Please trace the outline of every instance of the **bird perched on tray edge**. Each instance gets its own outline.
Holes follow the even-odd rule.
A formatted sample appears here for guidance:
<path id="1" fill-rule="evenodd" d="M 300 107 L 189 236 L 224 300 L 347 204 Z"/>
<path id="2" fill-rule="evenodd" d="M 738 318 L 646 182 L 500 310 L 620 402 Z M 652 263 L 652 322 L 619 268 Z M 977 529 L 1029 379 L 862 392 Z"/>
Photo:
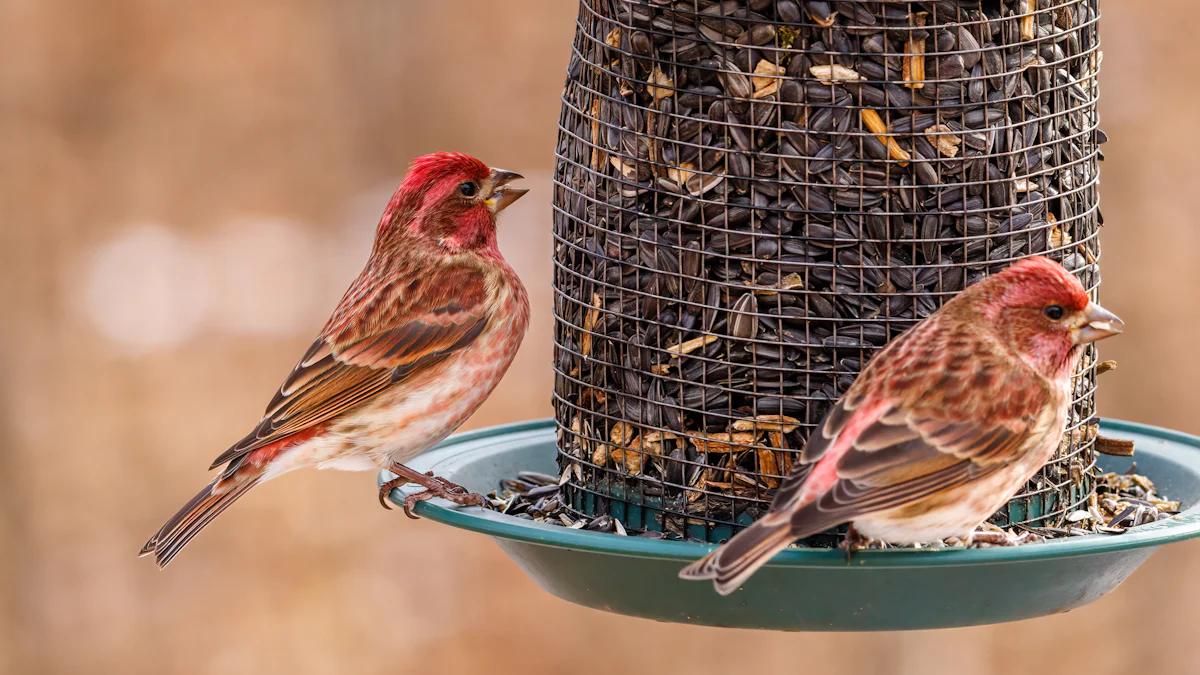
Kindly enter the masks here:
<path id="1" fill-rule="evenodd" d="M 473 157 L 457 153 L 436 153 L 415 159 L 380 220 L 369 259 L 316 339 L 275 395 L 256 428 L 218 457 L 210 468 L 225 468 L 146 543 L 139 555 L 153 555 L 162 568 L 213 519 L 254 486 L 300 467 L 370 470 L 388 469 L 400 477 L 380 487 L 379 497 L 384 506 L 392 489 L 406 483 L 420 484 L 426 490 L 407 497 L 403 508 L 409 516 L 416 502 L 436 496 L 464 505 L 481 505 L 482 497 L 448 481 L 409 469 L 403 464 L 436 445 L 464 422 L 490 394 L 512 362 L 527 328 L 529 305 L 526 290 L 497 247 L 496 215 L 527 192 L 509 185 L 521 175 L 489 167 Z"/>
<path id="2" fill-rule="evenodd" d="M 899 544 L 924 543 L 958 536 L 969 543 L 976 528 L 1010 499 L 1054 453 L 1064 433 L 1072 398 L 1070 379 L 1087 344 L 1122 332 L 1121 319 L 1090 300 L 1080 282 L 1060 265 L 1042 256 L 1020 261 L 969 288 L 891 342 L 874 357 L 809 438 L 796 464 L 779 488 L 768 513 L 715 551 L 681 571 L 681 579 L 711 579 L 721 595 L 732 593 L 775 554 L 795 541 L 849 521 L 852 538 L 863 537 Z"/>

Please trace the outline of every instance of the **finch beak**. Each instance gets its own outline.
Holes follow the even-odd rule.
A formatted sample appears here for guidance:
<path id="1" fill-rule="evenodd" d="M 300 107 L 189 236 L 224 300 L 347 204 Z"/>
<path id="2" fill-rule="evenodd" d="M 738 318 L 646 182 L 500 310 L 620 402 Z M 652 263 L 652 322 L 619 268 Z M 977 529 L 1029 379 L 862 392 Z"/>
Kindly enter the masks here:
<path id="1" fill-rule="evenodd" d="M 1072 335 L 1075 344 L 1084 344 L 1097 341 L 1118 334 L 1122 332 L 1124 324 L 1117 316 L 1095 303 L 1089 303 L 1083 313 L 1083 324 L 1073 330 Z"/>
<path id="2" fill-rule="evenodd" d="M 493 215 L 497 214 L 528 192 L 527 189 L 508 187 L 509 183 L 515 180 L 524 178 L 520 174 L 500 169 L 491 169 L 492 194 L 485 202 Z"/>

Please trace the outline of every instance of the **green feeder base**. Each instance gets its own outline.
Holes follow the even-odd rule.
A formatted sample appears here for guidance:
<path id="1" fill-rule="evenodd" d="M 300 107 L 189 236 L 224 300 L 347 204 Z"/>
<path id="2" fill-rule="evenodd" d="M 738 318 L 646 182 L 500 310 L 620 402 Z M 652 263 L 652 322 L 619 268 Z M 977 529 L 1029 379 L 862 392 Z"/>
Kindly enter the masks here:
<path id="1" fill-rule="evenodd" d="M 793 548 L 780 553 L 740 589 L 726 598 L 716 594 L 708 583 L 686 582 L 676 578 L 681 567 L 714 549 L 709 545 L 575 530 L 506 516 L 477 507 L 460 508 L 439 499 L 419 503 L 415 513 L 432 520 L 492 536 L 504 551 L 545 590 L 567 601 L 616 613 L 671 622 L 743 628 L 815 631 L 853 631 L 945 628 L 1012 621 L 1068 611 L 1091 602 L 1113 590 L 1162 545 L 1200 536 L 1200 438 L 1134 423 L 1105 420 L 1100 429 L 1106 436 L 1135 440 L 1139 471 L 1153 480 L 1161 493 L 1182 501 L 1186 509 L 1176 517 L 1141 526 L 1120 535 L 1090 535 L 1009 548 L 925 550 L 896 549 L 859 552 L 849 565 L 842 550 Z M 412 468 L 430 472 L 478 492 L 487 492 L 522 469 L 555 474 L 555 428 L 550 420 L 497 427 L 455 436 L 413 463 Z M 1101 470 L 1125 470 L 1129 459 L 1100 457 Z M 398 489 L 391 498 L 400 504 L 405 493 Z M 393 476 L 384 471 L 380 483 Z"/>

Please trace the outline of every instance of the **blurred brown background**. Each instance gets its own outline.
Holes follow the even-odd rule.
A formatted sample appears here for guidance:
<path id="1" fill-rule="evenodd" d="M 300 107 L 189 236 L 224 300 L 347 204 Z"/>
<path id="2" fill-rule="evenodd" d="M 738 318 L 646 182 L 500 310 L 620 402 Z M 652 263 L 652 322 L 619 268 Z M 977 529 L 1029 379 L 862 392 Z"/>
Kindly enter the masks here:
<path id="1" fill-rule="evenodd" d="M 1061 672 L 1200 672 L 1191 638 L 1200 619 L 1200 541 L 1163 550 L 1114 595 L 1068 615 L 1000 626 L 913 634 L 789 635 L 683 627 L 630 619 L 568 605 L 540 591 L 486 539 L 379 509 L 371 475 L 301 472 L 254 491 L 163 573 L 133 555 L 149 534 L 206 480 L 207 463 L 248 428 L 362 262 L 376 219 L 410 158 L 424 152 L 456 148 L 530 177 L 536 191 L 511 209 L 502 223 L 502 247 L 531 288 L 535 320 L 514 372 L 468 427 L 550 415 L 550 178 L 560 95 L 576 9 L 574 0 L 354 0 L 212 0 L 208 2 L 4 0 L 0 2 L 0 385 L 0 673 L 134 673 L 671 672 L 1000 673 L 1031 668 Z M 1191 348 L 1200 325 L 1195 207 L 1200 136 L 1194 133 L 1200 42 L 1192 38 L 1188 0 L 1104 0 L 1103 122 L 1111 138 L 1103 171 L 1105 303 L 1128 321 L 1130 333 L 1103 346 L 1121 368 L 1103 378 L 1102 413 L 1200 433 L 1193 391 L 1200 365 Z"/>

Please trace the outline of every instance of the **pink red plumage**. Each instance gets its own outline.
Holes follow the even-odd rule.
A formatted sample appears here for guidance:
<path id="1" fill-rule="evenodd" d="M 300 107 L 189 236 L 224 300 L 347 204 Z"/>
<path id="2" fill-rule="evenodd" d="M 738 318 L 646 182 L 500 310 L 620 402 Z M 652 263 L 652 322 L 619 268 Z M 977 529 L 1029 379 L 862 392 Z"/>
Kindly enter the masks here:
<path id="1" fill-rule="evenodd" d="M 811 435 L 790 475 L 782 483 L 767 514 L 716 551 L 680 572 L 684 579 L 712 579 L 718 593 L 732 593 L 778 551 L 796 540 L 849 521 L 862 536 L 900 544 L 928 542 L 956 536 L 969 539 L 976 527 L 1003 505 L 1046 462 L 1060 443 L 1071 401 L 1070 379 L 1086 343 L 1120 332 L 1120 319 L 1091 302 L 1079 282 L 1057 263 L 1040 257 L 1024 260 L 970 288 L 892 342 L 877 354 Z"/>
<path id="2" fill-rule="evenodd" d="M 489 395 L 513 360 L 528 324 L 529 305 L 525 288 L 497 249 L 495 215 L 526 192 L 508 185 L 520 175 L 489 168 L 477 159 L 457 153 L 438 153 L 416 159 L 383 213 L 367 264 L 345 294 L 321 332 L 272 399 L 256 428 L 218 457 L 211 468 L 223 467 L 221 473 L 144 545 L 142 555 L 152 554 L 163 567 L 206 525 L 254 485 L 301 467 L 406 471 L 402 464 L 434 446 L 462 424 Z M 466 492 L 446 482 L 417 475 L 412 478 L 438 494 L 462 500 Z"/>

